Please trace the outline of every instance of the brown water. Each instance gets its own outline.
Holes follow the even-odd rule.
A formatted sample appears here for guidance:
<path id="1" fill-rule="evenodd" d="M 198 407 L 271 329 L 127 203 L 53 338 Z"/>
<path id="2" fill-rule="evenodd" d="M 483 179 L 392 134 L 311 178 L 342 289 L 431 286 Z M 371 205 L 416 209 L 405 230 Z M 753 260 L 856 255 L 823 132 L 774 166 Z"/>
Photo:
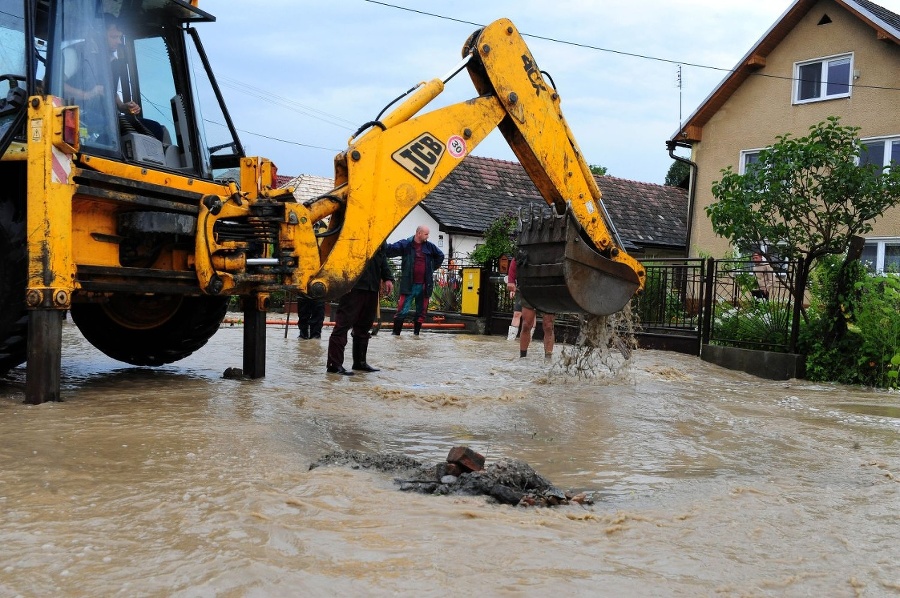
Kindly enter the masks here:
<path id="1" fill-rule="evenodd" d="M 900 398 L 899 394 L 800 382 L 768 382 L 672 353 L 636 351 L 628 375 L 615 381 L 554 379 L 540 355 L 519 360 L 517 345 L 502 338 L 423 333 L 421 337 L 380 335 L 373 339 L 368 360 L 383 371 L 346 378 L 324 375 L 326 341 L 301 341 L 272 326 L 268 331 L 268 377 L 242 383 L 220 377 L 226 366 L 241 366 L 241 328 L 223 328 L 206 348 L 179 364 L 156 370 L 126 367 L 95 352 L 68 323 L 65 332 L 63 404 L 22 405 L 23 375 L 18 369 L 0 391 L 0 596 L 330 596 L 334 595 L 623 596 L 900 596 Z M 488 504 L 482 497 L 440 497 L 401 493 L 387 475 L 341 468 L 308 469 L 310 463 L 330 450 L 395 451 L 431 462 L 441 461 L 453 445 L 469 445 L 491 460 L 506 457 L 524 460 L 559 487 L 596 491 L 595 505 L 533 510 Z"/>

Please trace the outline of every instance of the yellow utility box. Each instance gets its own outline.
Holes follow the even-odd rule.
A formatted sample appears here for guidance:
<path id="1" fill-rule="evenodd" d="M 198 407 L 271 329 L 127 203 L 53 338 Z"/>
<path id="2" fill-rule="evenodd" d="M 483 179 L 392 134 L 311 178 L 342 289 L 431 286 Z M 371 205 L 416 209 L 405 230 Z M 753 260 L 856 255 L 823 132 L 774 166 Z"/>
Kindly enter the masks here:
<path id="1" fill-rule="evenodd" d="M 481 268 L 462 268 L 462 288 L 461 313 L 469 315 L 478 315 L 479 311 L 479 304 Z"/>

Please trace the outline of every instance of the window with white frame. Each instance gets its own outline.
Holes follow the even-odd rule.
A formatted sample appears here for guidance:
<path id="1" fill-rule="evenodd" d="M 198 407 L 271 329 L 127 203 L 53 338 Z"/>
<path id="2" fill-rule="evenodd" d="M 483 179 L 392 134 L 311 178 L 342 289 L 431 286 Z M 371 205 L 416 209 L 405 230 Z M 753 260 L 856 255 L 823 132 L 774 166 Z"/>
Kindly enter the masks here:
<path id="1" fill-rule="evenodd" d="M 758 162 L 759 156 L 761 150 L 757 149 L 753 150 L 745 150 L 741 152 L 740 163 L 740 174 L 745 174 L 748 165 Z"/>
<path id="2" fill-rule="evenodd" d="M 851 77 L 853 61 L 853 53 L 796 63 L 794 67 L 794 103 L 805 103 L 851 96 Z"/>
<path id="3" fill-rule="evenodd" d="M 861 140 L 862 150 L 859 157 L 859 165 L 874 164 L 881 167 L 890 167 L 892 162 L 900 163 L 900 136 L 893 137 L 864 139 Z"/>
<path id="4" fill-rule="evenodd" d="M 887 272 L 900 273 L 900 237 L 886 237 L 884 238 L 873 238 L 867 239 L 862 252 L 861 261 L 867 266 L 870 271 L 880 273 Z"/>

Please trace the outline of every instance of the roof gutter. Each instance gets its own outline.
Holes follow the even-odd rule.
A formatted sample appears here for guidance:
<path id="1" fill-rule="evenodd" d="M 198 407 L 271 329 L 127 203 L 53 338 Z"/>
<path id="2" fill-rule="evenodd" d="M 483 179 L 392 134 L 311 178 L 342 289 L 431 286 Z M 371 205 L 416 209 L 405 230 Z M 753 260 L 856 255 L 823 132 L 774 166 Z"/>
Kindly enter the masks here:
<path id="1" fill-rule="evenodd" d="M 685 148 L 692 148 L 692 144 L 671 139 L 666 142 L 669 155 L 672 159 L 686 164 L 690 167 L 691 171 L 689 183 L 688 202 L 688 209 L 686 229 L 685 257 L 690 258 L 690 247 L 694 212 L 696 189 L 696 181 L 698 170 L 698 165 L 694 162 L 688 159 L 674 154 L 676 148 L 680 147 Z"/>

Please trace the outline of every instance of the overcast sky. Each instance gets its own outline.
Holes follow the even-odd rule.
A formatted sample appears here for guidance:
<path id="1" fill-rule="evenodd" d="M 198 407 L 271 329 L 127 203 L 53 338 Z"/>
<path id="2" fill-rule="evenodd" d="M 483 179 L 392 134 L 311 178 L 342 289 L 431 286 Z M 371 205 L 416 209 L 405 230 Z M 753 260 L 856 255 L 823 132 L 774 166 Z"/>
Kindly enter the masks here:
<path id="1" fill-rule="evenodd" d="M 281 174 L 333 176 L 333 158 L 360 124 L 371 120 L 394 98 L 419 82 L 444 75 L 459 61 L 462 45 L 477 27 L 503 17 L 510 18 L 523 35 L 541 69 L 550 74 L 560 94 L 565 115 L 588 162 L 606 167 L 612 176 L 661 184 L 671 163 L 664 144 L 737 62 L 792 3 L 787 0 L 755 0 L 747 3 L 728 0 L 459 0 L 454 2 L 399 0 L 384 3 L 364 0 L 269 0 L 260 3 L 243 0 L 201 0 L 200 7 L 216 16 L 217 22 L 197 26 L 247 153 L 272 158 Z M 445 105 L 476 96 L 465 71 L 452 81 L 432 106 Z M 515 158 L 497 131 L 471 153 L 510 161 Z M 900 0 L 879 0 L 881 5 L 900 13 Z M 680 91 L 676 84 L 678 64 L 682 62 Z"/>

